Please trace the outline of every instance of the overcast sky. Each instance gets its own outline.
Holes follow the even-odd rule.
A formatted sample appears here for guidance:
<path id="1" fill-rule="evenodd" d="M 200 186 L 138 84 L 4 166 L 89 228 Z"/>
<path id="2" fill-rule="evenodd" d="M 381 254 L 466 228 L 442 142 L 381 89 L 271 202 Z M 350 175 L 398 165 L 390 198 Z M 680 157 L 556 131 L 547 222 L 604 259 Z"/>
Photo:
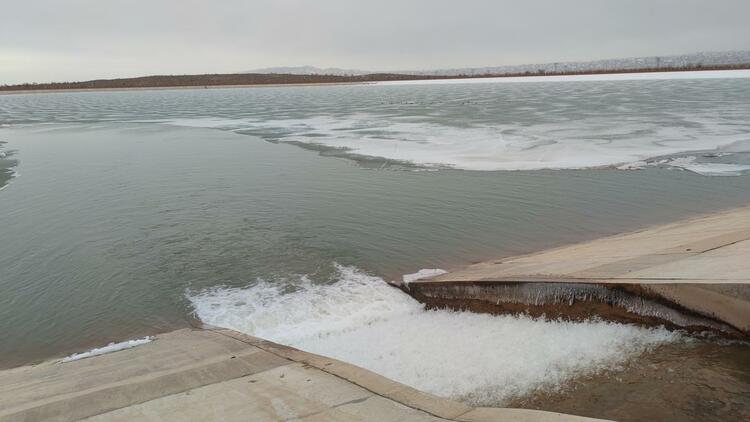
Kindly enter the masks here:
<path id="1" fill-rule="evenodd" d="M 0 84 L 7 83 L 79 80 L 159 74 L 226 73 L 262 67 L 304 65 L 383 70 L 471 67 L 688 53 L 703 51 L 750 49 L 750 0 L 461 0 L 242 0 L 0 0 Z"/>

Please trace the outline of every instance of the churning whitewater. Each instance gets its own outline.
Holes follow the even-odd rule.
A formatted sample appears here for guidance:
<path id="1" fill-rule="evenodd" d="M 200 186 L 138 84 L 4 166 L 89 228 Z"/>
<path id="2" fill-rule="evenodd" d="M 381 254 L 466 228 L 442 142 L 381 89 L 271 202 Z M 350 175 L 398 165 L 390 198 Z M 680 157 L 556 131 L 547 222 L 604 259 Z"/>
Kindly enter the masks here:
<path id="1" fill-rule="evenodd" d="M 295 288 L 261 280 L 247 288 L 215 288 L 188 295 L 198 317 L 207 324 L 229 328 L 355 364 L 421 390 L 475 404 L 496 405 L 540 389 L 551 390 L 563 388 L 566 382 L 576 377 L 616 368 L 628 360 L 661 344 L 677 341 L 681 336 L 661 328 L 653 329 L 600 321 L 578 322 L 551 321 L 523 316 L 495 316 L 443 310 L 428 310 L 407 295 L 385 283 L 383 279 L 369 275 L 354 267 L 337 266 L 337 281 L 332 284 L 315 284 L 303 275 L 293 282 Z"/>

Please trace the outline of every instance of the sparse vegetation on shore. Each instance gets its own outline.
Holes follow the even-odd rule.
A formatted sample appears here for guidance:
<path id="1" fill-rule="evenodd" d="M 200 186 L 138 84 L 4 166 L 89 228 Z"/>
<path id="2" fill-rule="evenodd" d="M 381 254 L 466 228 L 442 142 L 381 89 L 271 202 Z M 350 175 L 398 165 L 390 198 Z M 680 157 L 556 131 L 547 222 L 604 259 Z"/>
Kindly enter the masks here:
<path id="1" fill-rule="evenodd" d="M 450 75 L 416 75 L 392 73 L 376 73 L 364 75 L 307 75 L 270 73 L 266 74 L 252 73 L 228 74 L 178 75 L 158 75 L 129 78 L 107 79 L 73 82 L 29 83 L 10 85 L 0 85 L 0 91 L 70 90 L 101 89 L 157 88 L 182 87 L 207 87 L 249 85 L 317 84 L 336 83 L 358 83 L 403 80 L 417 80 L 440 79 L 538 76 L 553 76 L 657 72 L 727 70 L 750 69 L 750 63 L 746 64 L 711 66 L 692 65 L 694 66 L 603 70 L 568 72 L 549 72 L 541 69 L 537 72 L 509 73 L 462 74 Z"/>

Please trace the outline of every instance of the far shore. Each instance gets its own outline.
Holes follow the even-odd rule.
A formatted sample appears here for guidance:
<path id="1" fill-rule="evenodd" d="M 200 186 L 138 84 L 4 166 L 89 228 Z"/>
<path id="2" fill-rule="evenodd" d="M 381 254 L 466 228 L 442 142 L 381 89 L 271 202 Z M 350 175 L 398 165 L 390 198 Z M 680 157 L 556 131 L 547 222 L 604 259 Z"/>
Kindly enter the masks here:
<path id="1" fill-rule="evenodd" d="M 0 95 L 34 94 L 57 93 L 72 92 L 76 93 L 85 92 L 100 92 L 145 91 L 176 90 L 228 89 L 247 88 L 260 88 L 320 86 L 359 85 L 365 85 L 377 83 L 376 82 L 330 82 L 306 83 L 288 83 L 266 84 L 248 84 L 226 85 L 195 85 L 173 86 L 135 87 L 88 88 L 74 88 L 40 89 L 12 90 L 5 91 L 0 90 Z"/>
<path id="2" fill-rule="evenodd" d="M 127 91 L 234 88 L 257 88 L 261 87 L 363 85 L 385 83 L 401 83 L 439 81 L 446 83 L 459 80 L 480 82 L 491 79 L 503 79 L 516 80 L 520 78 L 530 80 L 563 77 L 576 77 L 576 81 L 586 77 L 604 77 L 608 75 L 683 73 L 750 70 L 750 64 L 725 66 L 696 66 L 677 68 L 673 67 L 570 72 L 533 72 L 498 74 L 462 75 L 423 75 L 382 73 L 356 76 L 272 74 L 230 74 L 208 75 L 161 75 L 130 78 L 69 82 L 13 85 L 0 85 L 0 95 L 39 93 L 74 92 Z"/>

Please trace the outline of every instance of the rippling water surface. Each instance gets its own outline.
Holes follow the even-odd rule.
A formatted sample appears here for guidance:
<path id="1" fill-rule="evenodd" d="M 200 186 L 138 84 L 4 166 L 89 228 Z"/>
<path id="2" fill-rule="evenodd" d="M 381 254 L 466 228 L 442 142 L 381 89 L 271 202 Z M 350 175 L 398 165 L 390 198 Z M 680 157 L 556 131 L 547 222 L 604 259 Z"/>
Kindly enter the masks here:
<path id="1" fill-rule="evenodd" d="M 734 79 L 678 80 L 640 80 L 585 82 L 443 84 L 427 85 L 364 85 L 281 89 L 160 91 L 121 93 L 83 93 L 60 96 L 17 96 L 9 101 L 0 101 L 7 123 L 51 122 L 158 121 L 187 126 L 220 128 L 259 136 L 269 140 L 292 142 L 346 153 L 434 167 L 451 167 L 474 170 L 519 170 L 585 168 L 616 165 L 630 167 L 654 166 L 679 167 L 703 174 L 743 174 L 750 171 L 749 112 L 750 78 Z"/>
<path id="2" fill-rule="evenodd" d="M 599 322 L 577 323 L 425 311 L 415 301 L 382 283 L 423 268 L 455 268 L 474 261 L 527 252 L 750 203 L 750 79 L 715 79 L 459 85 L 381 85 L 0 95 L 0 253 L 0 365 L 11 366 L 187 325 L 195 317 L 350 361 L 437 394 L 478 403 L 505 403 L 537 393 L 566 392 L 572 380 L 605 375 L 666 347 L 695 350 L 679 333 Z M 749 385 L 747 371 L 732 374 L 738 392 Z M 740 361 L 749 349 L 735 345 L 729 354 Z M 469 355 L 473 365 L 444 365 Z M 714 343 L 711 354 L 726 347 Z"/>

